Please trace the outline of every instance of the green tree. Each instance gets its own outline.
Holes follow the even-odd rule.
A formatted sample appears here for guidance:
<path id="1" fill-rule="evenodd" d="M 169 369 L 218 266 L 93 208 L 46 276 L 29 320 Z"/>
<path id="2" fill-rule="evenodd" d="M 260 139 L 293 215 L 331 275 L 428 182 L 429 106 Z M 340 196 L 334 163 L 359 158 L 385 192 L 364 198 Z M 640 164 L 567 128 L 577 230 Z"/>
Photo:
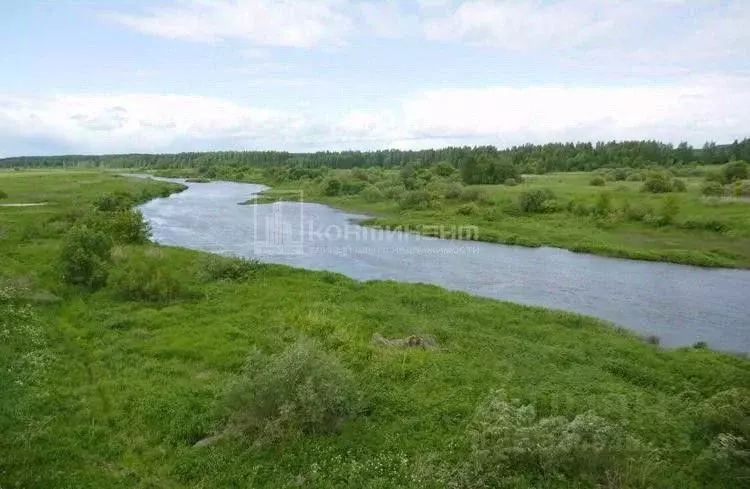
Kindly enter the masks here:
<path id="1" fill-rule="evenodd" d="M 77 226 L 70 231 L 64 241 L 60 256 L 61 276 L 65 283 L 87 287 L 93 289 L 97 289 L 105 285 L 109 270 L 112 242 L 110 238 L 101 232 L 90 229 L 84 226 Z"/>
<path id="2" fill-rule="evenodd" d="M 743 161 L 734 161 L 725 165 L 722 172 L 726 183 L 731 183 L 737 181 L 743 180 L 748 178 L 748 165 Z"/>

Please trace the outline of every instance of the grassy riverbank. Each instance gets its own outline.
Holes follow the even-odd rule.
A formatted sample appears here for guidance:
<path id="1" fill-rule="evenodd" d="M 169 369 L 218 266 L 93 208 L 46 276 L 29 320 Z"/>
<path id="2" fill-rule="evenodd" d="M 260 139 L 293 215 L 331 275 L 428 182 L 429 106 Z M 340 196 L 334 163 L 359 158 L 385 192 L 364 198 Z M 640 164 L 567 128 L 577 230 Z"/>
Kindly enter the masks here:
<path id="1" fill-rule="evenodd" d="M 398 190 L 400 177 L 398 172 L 373 172 L 344 170 L 332 172 L 326 178 L 263 182 L 275 187 L 261 196 L 260 203 L 289 198 L 290 191 L 300 190 L 304 200 L 324 203 L 346 210 L 374 215 L 363 224 L 391 228 L 400 227 L 432 236 L 452 237 L 464 226 L 475 226 L 474 240 L 528 246 L 550 246 L 614 257 L 670 262 L 710 267 L 750 268 L 750 198 L 706 197 L 703 193 L 704 181 L 702 177 L 683 177 L 678 179 L 685 184 L 685 191 L 666 193 L 643 192 L 643 181 L 606 181 L 603 186 L 591 185 L 596 173 L 565 173 L 529 176 L 515 185 L 482 185 L 462 186 L 449 178 L 433 177 L 423 190 Z M 525 212 L 518 205 L 522 196 L 542 191 L 549 192 L 551 205 L 541 212 Z M 326 186 L 332 177 L 344 183 L 344 190 L 334 196 Z M 346 186 L 354 186 L 358 191 L 347 191 Z M 261 173 L 252 176 L 262 181 Z"/>
<path id="2" fill-rule="evenodd" d="M 361 283 L 339 275 L 213 258 L 203 253 L 145 244 L 115 244 L 107 258 L 108 280 L 97 288 L 64 284 L 60 277 L 60 252 L 71 242 L 70 231 L 91 220 L 92 202 L 103 212 L 117 191 L 144 198 L 177 190 L 164 184 L 97 173 L 0 173 L 0 186 L 13 202 L 46 201 L 48 206 L 0 208 L 0 386 L 0 487 L 60 488 L 235 487 L 385 488 L 400 487 L 744 487 L 750 414 L 750 361 L 700 348 L 665 351 L 639 337 L 590 318 L 485 299 L 428 286 L 376 281 Z"/>

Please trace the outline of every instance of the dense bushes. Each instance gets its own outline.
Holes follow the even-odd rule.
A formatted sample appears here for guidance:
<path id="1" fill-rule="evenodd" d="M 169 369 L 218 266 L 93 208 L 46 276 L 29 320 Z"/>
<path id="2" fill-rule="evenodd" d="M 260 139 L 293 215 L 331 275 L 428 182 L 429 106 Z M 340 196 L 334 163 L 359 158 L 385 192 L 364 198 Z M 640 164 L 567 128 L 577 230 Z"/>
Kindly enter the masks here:
<path id="1" fill-rule="evenodd" d="M 556 210 L 557 204 L 554 193 L 550 189 L 544 188 L 538 188 L 525 191 L 520 194 L 518 200 L 519 209 L 523 212 L 528 213 L 537 213 L 550 212 Z"/>
<path id="2" fill-rule="evenodd" d="M 552 480 L 560 481 L 562 486 L 577 487 L 582 483 L 587 485 L 604 480 L 608 475 L 625 483 L 621 487 L 630 487 L 628 479 L 633 475 L 628 473 L 632 465 L 633 456 L 640 453 L 639 443 L 623 429 L 591 413 L 581 414 L 570 420 L 564 417 L 540 418 L 533 406 L 507 400 L 502 392 L 496 392 L 483 404 L 479 407 L 469 429 L 469 437 L 471 446 L 470 461 L 462 475 L 464 487 L 539 487 Z"/>
<path id="3" fill-rule="evenodd" d="M 112 242 L 110 238 L 103 233 L 83 226 L 77 226 L 72 229 L 65 238 L 60 257 L 61 277 L 64 283 L 83 286 L 93 289 L 101 288 L 106 282 L 108 275 Z"/>
<path id="4" fill-rule="evenodd" d="M 221 281 L 240 281 L 248 279 L 264 266 L 256 260 L 242 258 L 226 257 L 215 255 L 210 255 L 201 262 L 199 266 L 199 278 L 208 281 L 218 280 Z"/>
<path id="5" fill-rule="evenodd" d="M 437 202 L 438 196 L 425 189 L 407 191 L 400 195 L 398 202 L 401 209 L 426 209 L 434 206 Z"/>
<path id="6" fill-rule="evenodd" d="M 104 212 L 111 212 L 123 210 L 127 210 L 135 204 L 136 200 L 132 194 L 121 191 L 117 191 L 112 193 L 102 195 L 93 202 L 94 209 Z"/>
<path id="7" fill-rule="evenodd" d="M 132 300 L 158 302 L 166 302 L 182 298 L 188 297 L 189 293 L 177 277 L 175 271 L 170 268 L 168 264 L 164 263 L 156 253 L 139 251 L 133 253 L 111 270 L 107 283 L 116 295 L 123 299 Z"/>
<path id="8" fill-rule="evenodd" d="M 2 190 L 0 190 L 0 200 L 2 200 L 8 198 L 8 194 Z"/>
<path id="9" fill-rule="evenodd" d="M 227 400 L 231 425 L 230 429 L 252 438 L 257 446 L 295 438 L 304 434 L 328 433 L 337 431 L 345 421 L 357 413 L 361 405 L 351 374 L 335 357 L 327 353 L 313 340 L 300 340 L 277 355 L 266 355 L 257 350 L 251 350 L 243 374 L 230 388 Z"/>

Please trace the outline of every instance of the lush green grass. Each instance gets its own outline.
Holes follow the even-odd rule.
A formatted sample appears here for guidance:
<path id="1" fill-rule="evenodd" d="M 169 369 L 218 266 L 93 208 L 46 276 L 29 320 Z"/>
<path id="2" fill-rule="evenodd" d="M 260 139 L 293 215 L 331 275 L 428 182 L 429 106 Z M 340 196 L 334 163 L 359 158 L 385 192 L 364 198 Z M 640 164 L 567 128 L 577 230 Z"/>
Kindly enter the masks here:
<path id="1" fill-rule="evenodd" d="M 628 482 L 617 484 L 606 474 L 595 480 L 541 476 L 530 468 L 509 487 L 595 487 L 742 487 L 736 473 L 711 466 L 711 442 L 719 432 L 742 428 L 750 413 L 745 410 L 725 428 L 707 428 L 704 402 L 721 391 L 750 386 L 750 361 L 698 348 L 664 351 L 631 334 L 590 318 L 474 297 L 430 286 L 378 281 L 361 283 L 335 274 L 255 264 L 206 268 L 207 255 L 177 248 L 136 246 L 115 248 L 115 262 L 144 259 L 178 279 L 187 293 L 170 302 L 126 301 L 110 285 L 94 293 L 61 285 L 56 271 L 60 233 L 24 233 L 26 226 L 55 222 L 103 193 L 118 190 L 162 192 L 162 184 L 91 173 L 0 174 L 0 185 L 18 202 L 45 199 L 47 208 L 0 208 L 3 288 L 28 291 L 0 301 L 0 386 L 0 486 L 45 488 L 158 487 L 443 487 L 451 483 L 477 486 L 481 480 L 456 476 L 458 469 L 475 458 L 468 431 L 476 409 L 496 388 L 535 407 L 539 415 L 572 417 L 590 411 L 621 427 L 644 444 L 637 459 L 621 462 Z M 302 337 L 313 339 L 350 371 L 365 407 L 338 432 L 305 436 L 258 448 L 247 436 L 228 436 L 207 447 L 194 447 L 195 442 L 225 429 L 228 415 L 225 396 L 252 348 L 275 354 Z M 376 332 L 390 339 L 419 334 L 435 338 L 437 349 L 391 349 L 371 340 Z"/>
<path id="2" fill-rule="evenodd" d="M 480 189 L 483 198 L 472 208 L 466 208 L 466 202 L 447 199 L 437 200 L 422 208 L 404 208 L 395 198 L 369 199 L 360 194 L 333 196 L 324 195 L 319 183 L 308 181 L 269 183 L 275 187 L 263 195 L 261 203 L 274 200 L 275 192 L 283 199 L 285 190 L 302 187 L 305 199 L 324 203 L 347 210 L 374 215 L 363 224 L 381 227 L 405 227 L 416 232 L 451 238 L 451 231 L 460 226 L 477 225 L 476 240 L 530 246 L 551 246 L 615 257 L 672 262 L 712 267 L 750 268 L 750 199 L 706 198 L 701 193 L 702 179 L 694 177 L 682 178 L 687 184 L 686 193 L 654 194 L 642 191 L 643 182 L 611 181 L 604 186 L 590 186 L 593 173 L 562 173 L 527 176 L 522 184 L 514 186 L 496 185 L 471 186 Z M 518 211 L 518 198 L 521 193 L 538 188 L 548 188 L 554 192 L 558 206 L 557 211 L 531 214 Z M 628 206 L 643 213 L 658 216 L 667 198 L 677 199 L 678 213 L 670 225 L 656 225 L 651 222 L 626 218 L 623 208 Z M 611 212 L 603 217 L 583 215 L 574 211 L 573 206 L 593 208 L 603 193 L 611 197 Z M 726 229 L 718 231 L 700 228 L 707 223 L 717 223 Z M 349 171 L 335 171 L 339 179 L 351 178 Z M 393 171 L 387 178 L 397 178 Z"/>

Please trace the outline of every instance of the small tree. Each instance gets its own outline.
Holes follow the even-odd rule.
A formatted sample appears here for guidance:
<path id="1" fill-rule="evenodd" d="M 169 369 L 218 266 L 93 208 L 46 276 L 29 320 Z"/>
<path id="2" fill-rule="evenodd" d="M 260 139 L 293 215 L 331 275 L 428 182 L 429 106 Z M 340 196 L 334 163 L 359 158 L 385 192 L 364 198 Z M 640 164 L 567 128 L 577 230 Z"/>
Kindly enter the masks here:
<path id="1" fill-rule="evenodd" d="M 72 229 L 65 238 L 60 257 L 61 275 L 64 282 L 69 284 L 83 286 L 93 289 L 97 289 L 105 285 L 108 275 L 112 242 L 108 236 L 98 231 L 92 230 L 84 226 L 80 226 Z"/>
<path id="2" fill-rule="evenodd" d="M 2 190 L 0 190 L 0 200 L 5 199 L 8 197 L 8 194 Z"/>
<path id="3" fill-rule="evenodd" d="M 341 180 L 337 178 L 328 178 L 323 182 L 322 189 L 323 194 L 327 196 L 336 196 L 341 194 L 343 187 Z"/>
<path id="4" fill-rule="evenodd" d="M 643 191 L 654 193 L 666 193 L 672 191 L 671 183 L 665 174 L 661 173 L 651 173 L 646 179 L 643 186 Z"/>
<path id="5" fill-rule="evenodd" d="M 713 181 L 706 181 L 702 186 L 701 190 L 703 195 L 708 196 L 712 196 L 716 197 L 725 195 L 725 190 L 724 186 L 717 182 Z"/>
<path id="6" fill-rule="evenodd" d="M 522 192 L 519 196 L 518 202 L 519 208 L 522 212 L 531 213 L 537 213 L 548 212 L 556 210 L 557 206 L 554 193 L 550 189 L 544 188 L 539 188 Z"/>

